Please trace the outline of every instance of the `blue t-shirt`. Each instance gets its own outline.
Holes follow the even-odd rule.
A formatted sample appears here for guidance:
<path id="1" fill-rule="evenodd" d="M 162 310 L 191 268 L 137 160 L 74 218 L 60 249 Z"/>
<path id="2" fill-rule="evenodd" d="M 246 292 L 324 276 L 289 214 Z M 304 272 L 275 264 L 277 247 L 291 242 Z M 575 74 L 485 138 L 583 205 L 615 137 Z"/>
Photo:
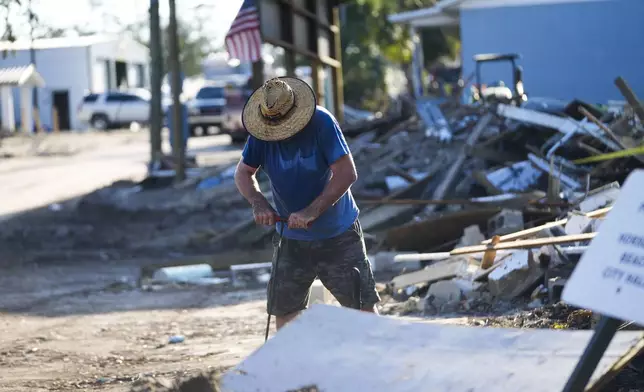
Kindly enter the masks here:
<path id="1" fill-rule="evenodd" d="M 281 217 L 287 218 L 290 214 L 306 208 L 320 195 L 331 176 L 330 165 L 350 152 L 339 125 L 331 113 L 319 105 L 310 123 L 301 131 L 289 139 L 282 141 L 266 142 L 250 136 L 242 153 L 243 161 L 246 165 L 256 168 L 261 167 L 270 179 L 276 210 Z M 359 210 L 349 189 L 336 204 L 328 208 L 307 230 L 284 227 L 284 236 L 291 239 L 302 240 L 317 240 L 331 238 L 344 233 L 357 219 Z M 281 223 L 277 223 L 277 230 L 280 230 Z"/>

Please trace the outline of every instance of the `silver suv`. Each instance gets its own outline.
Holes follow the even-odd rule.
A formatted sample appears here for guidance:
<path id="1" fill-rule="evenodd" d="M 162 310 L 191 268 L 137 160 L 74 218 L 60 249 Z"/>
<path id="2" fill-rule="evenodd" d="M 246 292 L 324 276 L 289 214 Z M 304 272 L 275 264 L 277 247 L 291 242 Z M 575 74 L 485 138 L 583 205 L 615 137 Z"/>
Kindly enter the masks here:
<path id="1" fill-rule="evenodd" d="M 78 108 L 77 116 L 80 121 L 98 130 L 105 130 L 112 128 L 123 126 L 129 127 L 134 123 L 141 125 L 149 123 L 150 100 L 149 96 L 144 91 L 128 92 L 112 91 L 98 94 L 96 93 L 86 95 Z"/>

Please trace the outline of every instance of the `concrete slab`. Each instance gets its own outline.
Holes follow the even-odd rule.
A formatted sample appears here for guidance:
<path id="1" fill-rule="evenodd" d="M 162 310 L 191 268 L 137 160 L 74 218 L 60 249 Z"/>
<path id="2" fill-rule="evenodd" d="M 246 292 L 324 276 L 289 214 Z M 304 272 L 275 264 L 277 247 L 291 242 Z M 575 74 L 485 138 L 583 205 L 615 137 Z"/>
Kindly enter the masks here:
<path id="1" fill-rule="evenodd" d="M 444 325 L 411 322 L 327 305 L 314 305 L 282 330 L 239 365 L 224 375 L 222 385 L 224 391 L 245 392 L 281 392 L 315 384 L 320 390 L 337 392 L 372 391 L 392 392 L 441 391 L 549 392 L 561 390 L 591 336 L 592 331 L 522 330 Z M 642 338 L 640 332 L 619 332 L 609 347 L 592 379 L 596 379 Z"/>

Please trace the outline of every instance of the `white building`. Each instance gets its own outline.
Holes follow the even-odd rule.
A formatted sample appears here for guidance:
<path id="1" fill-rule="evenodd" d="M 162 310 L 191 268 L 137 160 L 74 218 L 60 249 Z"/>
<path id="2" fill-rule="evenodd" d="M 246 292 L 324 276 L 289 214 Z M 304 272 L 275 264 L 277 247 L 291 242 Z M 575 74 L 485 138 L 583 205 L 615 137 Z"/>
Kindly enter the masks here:
<path id="1" fill-rule="evenodd" d="M 35 40 L 32 45 L 31 41 L 0 42 L 0 50 L 6 53 L 5 57 L 0 59 L 0 69 L 27 66 L 31 63 L 31 48 L 35 48 L 35 65 L 38 73 L 45 82 L 45 88 L 38 88 L 38 101 L 40 120 L 44 128 L 51 129 L 53 125 L 53 106 L 57 108 L 60 130 L 77 129 L 81 127 L 76 117 L 76 109 L 87 92 L 102 92 L 122 87 L 137 88 L 149 88 L 149 53 L 146 46 L 128 37 L 100 36 L 93 36 Z M 21 122 L 20 108 L 15 104 L 15 118 L 17 123 Z M 18 88 L 14 88 L 14 101 L 19 102 Z"/>

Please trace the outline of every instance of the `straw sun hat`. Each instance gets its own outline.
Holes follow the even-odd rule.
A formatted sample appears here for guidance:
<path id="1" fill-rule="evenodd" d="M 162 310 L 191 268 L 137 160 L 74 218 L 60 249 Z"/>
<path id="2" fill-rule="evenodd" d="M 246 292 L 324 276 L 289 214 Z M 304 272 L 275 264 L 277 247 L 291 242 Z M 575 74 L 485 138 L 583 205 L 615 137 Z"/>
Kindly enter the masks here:
<path id="1" fill-rule="evenodd" d="M 305 81 L 291 77 L 280 77 L 269 80 L 261 87 L 255 91 L 247 101 L 243 111 L 242 118 L 243 124 L 249 133 L 257 139 L 265 141 L 278 141 L 288 139 L 299 132 L 308 125 L 316 110 L 316 97 L 311 87 Z"/>

